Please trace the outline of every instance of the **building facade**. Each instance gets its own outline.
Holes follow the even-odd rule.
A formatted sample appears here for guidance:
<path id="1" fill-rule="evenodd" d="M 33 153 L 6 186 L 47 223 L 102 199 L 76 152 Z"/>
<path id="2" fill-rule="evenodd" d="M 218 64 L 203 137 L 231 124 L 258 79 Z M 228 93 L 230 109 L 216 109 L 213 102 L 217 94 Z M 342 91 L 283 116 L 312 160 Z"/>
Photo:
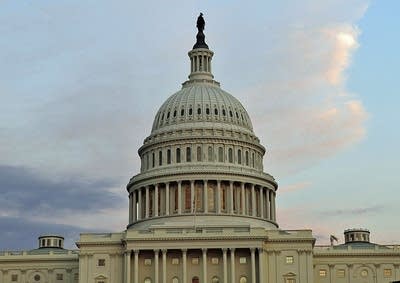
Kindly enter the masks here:
<path id="1" fill-rule="evenodd" d="M 39 237 L 39 248 L 32 251 L 16 253 L 0 252 L 0 282 L 125 283 L 194 283 L 201 282 L 224 283 L 310 283 L 314 282 L 383 283 L 400 280 L 400 247 L 378 245 L 370 243 L 368 231 L 362 229 L 345 231 L 345 244 L 326 247 L 317 247 L 311 230 L 281 230 L 276 221 L 276 209 L 275 200 L 278 188 L 277 183 L 271 175 L 263 171 L 263 159 L 266 151 L 255 134 L 248 113 L 238 100 L 223 90 L 212 74 L 212 61 L 213 53 L 205 42 L 203 17 L 199 16 L 197 25 L 198 29 L 197 40 L 192 50 L 188 53 L 190 60 L 190 72 L 188 80 L 182 84 L 182 89 L 169 97 L 156 113 L 151 133 L 138 151 L 141 161 L 141 172 L 132 177 L 127 186 L 129 197 L 129 222 L 125 231 L 118 233 L 98 234 L 92 233 L 82 234 L 77 244 L 79 251 L 69 251 L 62 248 L 62 238 L 54 236 Z"/>

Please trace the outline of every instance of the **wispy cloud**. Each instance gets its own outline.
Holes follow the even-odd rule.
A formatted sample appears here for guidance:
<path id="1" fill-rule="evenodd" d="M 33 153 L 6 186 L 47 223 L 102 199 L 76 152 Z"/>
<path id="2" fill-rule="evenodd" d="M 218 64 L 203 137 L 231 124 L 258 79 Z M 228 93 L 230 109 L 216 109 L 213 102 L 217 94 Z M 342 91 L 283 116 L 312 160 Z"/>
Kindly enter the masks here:
<path id="1" fill-rule="evenodd" d="M 279 190 L 280 194 L 283 193 L 288 193 L 295 192 L 309 188 L 312 184 L 312 182 L 308 181 L 302 181 L 304 182 L 299 182 L 286 185 L 282 186 L 280 186 Z"/>
<path id="2" fill-rule="evenodd" d="M 353 216 L 371 215 L 376 214 L 383 211 L 385 206 L 381 205 L 374 205 L 376 206 L 364 207 L 356 208 L 342 209 L 338 209 L 322 211 L 319 214 L 322 216 L 334 217 Z"/>

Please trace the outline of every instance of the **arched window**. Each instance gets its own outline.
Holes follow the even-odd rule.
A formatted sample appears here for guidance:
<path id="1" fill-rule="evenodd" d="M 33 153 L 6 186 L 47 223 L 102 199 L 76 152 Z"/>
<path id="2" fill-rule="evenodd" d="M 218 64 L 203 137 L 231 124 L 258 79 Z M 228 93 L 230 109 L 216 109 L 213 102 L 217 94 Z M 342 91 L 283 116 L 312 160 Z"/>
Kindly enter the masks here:
<path id="1" fill-rule="evenodd" d="M 226 116 L 226 112 L 224 108 L 222 111 L 223 116 Z"/>
<path id="2" fill-rule="evenodd" d="M 151 283 L 152 282 L 150 278 L 146 278 L 144 281 L 144 283 Z"/>
<path id="3" fill-rule="evenodd" d="M 249 152 L 247 151 L 245 152 L 246 166 L 249 166 Z"/>
<path id="4" fill-rule="evenodd" d="M 167 120 L 170 116 L 170 112 L 168 112 L 167 115 Z"/>
<path id="5" fill-rule="evenodd" d="M 241 276 L 243 277 L 240 277 L 239 283 L 247 283 L 247 278 L 245 276 Z"/>
<path id="6" fill-rule="evenodd" d="M 177 277 L 173 277 L 175 278 L 172 278 L 172 283 L 179 283 L 179 279 Z"/>
<path id="7" fill-rule="evenodd" d="M 220 281 L 218 277 L 214 276 L 211 281 L 213 283 L 219 283 Z"/>
<path id="8" fill-rule="evenodd" d="M 198 108 L 197 110 L 197 114 L 199 114 L 200 116 L 201 112 L 201 108 Z"/>
<path id="9" fill-rule="evenodd" d="M 231 110 L 229 112 L 230 117 L 233 117 L 233 114 Z"/>
<path id="10" fill-rule="evenodd" d="M 176 109 L 175 111 L 174 109 L 173 117 L 176 117 L 177 113 Z"/>
<path id="11" fill-rule="evenodd" d="M 253 151 L 252 156 L 252 166 L 254 169 L 255 165 L 255 155 Z"/>
<path id="12" fill-rule="evenodd" d="M 189 111 L 189 115 L 192 115 L 192 108 L 190 108 Z"/>
<path id="13" fill-rule="evenodd" d="M 167 164 L 171 164 L 171 151 L 169 148 L 167 151 Z"/>
<path id="14" fill-rule="evenodd" d="M 192 278 L 192 283 L 199 283 L 199 278 L 195 276 L 195 277 Z"/>
<path id="15" fill-rule="evenodd" d="M 202 161 L 202 149 L 199 145 L 197 148 L 197 161 Z"/>
<path id="16" fill-rule="evenodd" d="M 152 167 L 155 167 L 155 155 L 153 151 L 152 156 Z"/>
<path id="17" fill-rule="evenodd" d="M 210 145 L 208 148 L 208 161 L 213 161 L 213 149 Z"/>
<path id="18" fill-rule="evenodd" d="M 184 109 L 181 109 L 181 116 L 184 116 Z"/>
<path id="19" fill-rule="evenodd" d="M 216 107 L 214 110 L 214 114 L 217 115 L 218 115 L 218 109 Z"/>
<path id="20" fill-rule="evenodd" d="M 162 152 L 160 149 L 159 154 L 159 166 L 162 166 Z"/>
<path id="21" fill-rule="evenodd" d="M 191 162 L 191 147 L 187 147 L 186 150 L 186 162 Z"/>
<path id="22" fill-rule="evenodd" d="M 146 154 L 146 169 L 149 169 L 150 165 L 149 160 L 149 154 Z"/>
<path id="23" fill-rule="evenodd" d="M 180 163 L 181 161 L 181 153 L 180 148 L 177 148 L 176 151 L 176 163 Z"/>
<path id="24" fill-rule="evenodd" d="M 241 164 L 242 162 L 242 153 L 240 149 L 238 149 L 238 157 L 237 155 L 238 160 L 238 164 Z"/>
<path id="25" fill-rule="evenodd" d="M 218 162 L 223 162 L 223 149 L 224 148 L 220 147 L 218 149 Z"/>
<path id="26" fill-rule="evenodd" d="M 233 163 L 233 152 L 232 148 L 229 148 L 228 151 L 228 157 L 229 163 Z"/>
<path id="27" fill-rule="evenodd" d="M 209 115 L 210 113 L 210 109 L 208 108 L 206 108 L 206 114 Z"/>

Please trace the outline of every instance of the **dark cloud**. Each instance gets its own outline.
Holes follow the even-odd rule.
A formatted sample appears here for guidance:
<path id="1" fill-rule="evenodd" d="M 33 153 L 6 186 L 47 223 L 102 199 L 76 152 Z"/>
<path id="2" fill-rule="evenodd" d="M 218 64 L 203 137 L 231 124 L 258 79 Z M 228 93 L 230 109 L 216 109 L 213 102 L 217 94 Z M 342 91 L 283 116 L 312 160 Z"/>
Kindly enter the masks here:
<path id="1" fill-rule="evenodd" d="M 382 205 L 375 205 L 375 206 L 347 209 L 341 209 L 331 210 L 320 212 L 321 217 L 322 216 L 333 216 L 331 217 L 337 216 L 341 216 L 339 217 L 346 216 L 357 216 L 369 214 L 375 214 L 383 211 L 385 207 Z"/>
<path id="2" fill-rule="evenodd" d="M 51 180 L 39 175 L 27 168 L 23 167 L 0 166 L 0 192 L 2 196 L 0 200 L 0 215 L 17 216 L 26 214 L 31 215 L 61 215 L 67 212 L 94 212 L 103 209 L 116 207 L 122 201 L 126 201 L 122 196 L 111 192 L 110 188 L 117 185 L 114 181 L 105 179 L 102 180 L 90 181 L 73 177 L 55 180 Z"/>
<path id="3" fill-rule="evenodd" d="M 13 217 L 0 217 L 0 250 L 29 250 L 37 248 L 38 246 L 37 240 L 38 236 L 46 234 L 55 234 L 63 236 L 65 239 L 65 248 L 73 249 L 77 248 L 74 243 L 79 239 L 79 233 L 86 232 L 97 232 L 93 230 L 85 230 L 80 227 L 68 225 L 64 225 L 38 222 L 27 220 L 23 218 Z"/>

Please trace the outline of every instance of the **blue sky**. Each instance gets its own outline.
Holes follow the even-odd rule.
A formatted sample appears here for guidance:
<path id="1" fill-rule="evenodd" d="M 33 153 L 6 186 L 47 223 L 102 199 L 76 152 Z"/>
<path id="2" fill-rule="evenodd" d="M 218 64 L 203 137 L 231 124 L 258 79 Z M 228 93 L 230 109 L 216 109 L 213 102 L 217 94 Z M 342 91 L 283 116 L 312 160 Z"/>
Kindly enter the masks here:
<path id="1" fill-rule="evenodd" d="M 0 1 L 0 94 L 2 101 L 0 108 L 0 249 L 33 248 L 39 233 L 60 233 L 66 236 L 70 248 L 81 231 L 119 231 L 125 228 L 128 216 L 125 184 L 139 169 L 137 150 L 150 131 L 153 117 L 161 103 L 178 89 L 189 73 L 188 53 L 195 41 L 195 21 L 200 11 L 205 14 L 207 43 L 214 52 L 213 73 L 224 89 L 238 98 L 248 110 L 256 132 L 267 149 L 264 170 L 275 176 L 280 185 L 277 204 L 279 225 L 285 229 L 312 228 L 319 244 L 327 243 L 330 233 L 340 237 L 344 229 L 359 226 L 371 229 L 373 242 L 399 243 L 400 229 L 397 219 L 397 204 L 400 198 L 398 169 L 399 119 L 396 109 L 400 99 L 396 92 L 399 61 L 399 19 L 394 13 L 400 9 L 398 1 L 258 1 L 245 5 L 240 1 L 149 1 L 145 3 L 132 1 Z"/>

